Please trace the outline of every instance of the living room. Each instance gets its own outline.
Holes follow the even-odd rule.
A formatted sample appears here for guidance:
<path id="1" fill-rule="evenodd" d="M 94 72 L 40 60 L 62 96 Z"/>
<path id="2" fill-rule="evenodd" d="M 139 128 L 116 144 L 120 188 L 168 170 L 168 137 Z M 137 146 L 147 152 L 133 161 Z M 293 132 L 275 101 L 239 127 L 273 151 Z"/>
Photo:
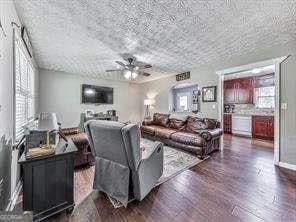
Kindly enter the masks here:
<path id="1" fill-rule="evenodd" d="M 22 0 L 5 0 L 0 2 L 0 137 L 0 219 L 19 217 L 21 221 L 230 221 L 295 221 L 296 163 L 296 152 L 294 146 L 296 139 L 295 103 L 296 63 L 295 1 L 179 1 L 78 1 Z M 235 104 L 236 111 L 231 113 L 233 118 L 250 107 L 255 111 L 249 115 L 258 115 L 259 90 L 253 87 L 254 97 L 246 102 L 225 102 L 225 92 L 224 81 L 241 78 L 243 73 L 249 73 L 257 84 L 254 72 L 259 69 L 258 77 L 273 73 L 273 83 L 263 87 L 272 87 L 272 105 L 261 106 L 260 115 L 272 115 L 274 127 L 269 139 L 256 137 L 249 132 L 248 136 L 235 134 L 235 128 L 229 134 L 225 133 L 225 104 Z M 273 67 L 272 72 L 264 72 L 265 67 Z"/>

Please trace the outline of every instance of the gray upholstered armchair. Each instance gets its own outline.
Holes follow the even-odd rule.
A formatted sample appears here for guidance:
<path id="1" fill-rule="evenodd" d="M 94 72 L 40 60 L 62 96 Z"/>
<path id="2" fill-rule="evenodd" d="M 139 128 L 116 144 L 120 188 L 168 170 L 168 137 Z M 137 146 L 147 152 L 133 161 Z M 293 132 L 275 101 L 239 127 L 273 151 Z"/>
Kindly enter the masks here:
<path id="1" fill-rule="evenodd" d="M 149 155 L 144 159 L 142 159 L 142 151 L 140 147 L 140 131 L 138 126 L 134 124 L 127 124 L 116 122 L 95 120 L 91 120 L 85 123 L 85 128 L 92 151 L 95 157 L 95 175 L 93 188 L 103 192 L 122 203 L 126 206 L 127 202 L 132 199 L 142 200 L 150 191 L 154 186 L 162 174 L 163 170 L 163 144 L 155 141 L 154 147 Z"/>

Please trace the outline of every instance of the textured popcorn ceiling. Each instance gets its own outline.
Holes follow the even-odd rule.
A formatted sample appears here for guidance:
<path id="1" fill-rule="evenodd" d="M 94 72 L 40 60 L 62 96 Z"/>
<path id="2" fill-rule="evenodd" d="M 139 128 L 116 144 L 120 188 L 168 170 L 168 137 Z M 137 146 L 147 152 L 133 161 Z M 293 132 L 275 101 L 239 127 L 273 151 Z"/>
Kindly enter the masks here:
<path id="1" fill-rule="evenodd" d="M 148 80 L 166 75 L 170 75 L 190 70 L 199 65 L 223 60 L 231 56 L 244 54 L 252 52 L 259 48 L 271 47 L 278 44 L 283 44 L 296 38 L 296 0 L 174 0 L 45 0 L 15 0 L 16 7 L 23 24 L 27 27 L 38 64 L 43 68 L 64 71 L 92 77 L 118 79 L 123 79 L 122 73 L 107 73 L 103 70 L 117 68 L 113 61 L 120 59 L 119 54 L 128 52 L 135 55 L 139 60 L 152 64 L 153 68 L 146 70 L 153 74 Z M 140 77 L 137 81 L 144 81 Z"/>

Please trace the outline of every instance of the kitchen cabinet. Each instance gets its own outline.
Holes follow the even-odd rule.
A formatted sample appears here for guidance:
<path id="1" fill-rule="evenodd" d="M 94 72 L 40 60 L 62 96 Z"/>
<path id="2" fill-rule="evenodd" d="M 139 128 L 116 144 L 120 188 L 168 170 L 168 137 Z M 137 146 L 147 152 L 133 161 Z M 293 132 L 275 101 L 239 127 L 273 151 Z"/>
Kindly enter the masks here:
<path id="1" fill-rule="evenodd" d="M 225 134 L 231 134 L 232 132 L 232 118 L 231 114 L 224 114 L 223 117 L 223 130 Z"/>
<path id="2" fill-rule="evenodd" d="M 233 80 L 228 80 L 230 81 L 224 81 L 224 103 L 235 103 L 236 101 L 236 92 L 235 85 Z"/>
<path id="3" fill-rule="evenodd" d="M 254 81 L 254 77 L 245 77 L 247 78 L 242 78 L 224 81 L 224 104 L 230 103 L 245 104 L 252 104 L 253 102 Z"/>
<path id="4" fill-rule="evenodd" d="M 272 140 L 274 139 L 274 117 L 272 116 L 265 116 L 255 115 L 253 116 L 252 117 L 252 136 L 255 138 L 259 138 L 263 139 Z"/>

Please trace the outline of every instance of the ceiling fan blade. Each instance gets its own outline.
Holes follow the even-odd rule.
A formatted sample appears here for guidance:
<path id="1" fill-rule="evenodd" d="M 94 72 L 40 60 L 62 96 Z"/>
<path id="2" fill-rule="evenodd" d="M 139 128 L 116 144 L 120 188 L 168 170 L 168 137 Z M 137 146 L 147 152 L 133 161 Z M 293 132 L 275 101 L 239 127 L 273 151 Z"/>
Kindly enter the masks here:
<path id="1" fill-rule="evenodd" d="M 138 65 L 139 69 L 143 69 L 152 68 L 152 65 L 148 64 L 143 64 L 145 65 Z"/>
<path id="2" fill-rule="evenodd" d="M 151 76 L 151 74 L 146 72 L 142 72 L 139 74 L 145 77 L 147 77 Z"/>
<path id="3" fill-rule="evenodd" d="M 118 61 L 114 61 L 121 66 L 126 67 L 126 64 L 122 63 L 124 62 Z"/>
<path id="4" fill-rule="evenodd" d="M 115 70 L 104 70 L 107 72 L 111 72 L 120 71 L 122 70 L 119 69 Z"/>

